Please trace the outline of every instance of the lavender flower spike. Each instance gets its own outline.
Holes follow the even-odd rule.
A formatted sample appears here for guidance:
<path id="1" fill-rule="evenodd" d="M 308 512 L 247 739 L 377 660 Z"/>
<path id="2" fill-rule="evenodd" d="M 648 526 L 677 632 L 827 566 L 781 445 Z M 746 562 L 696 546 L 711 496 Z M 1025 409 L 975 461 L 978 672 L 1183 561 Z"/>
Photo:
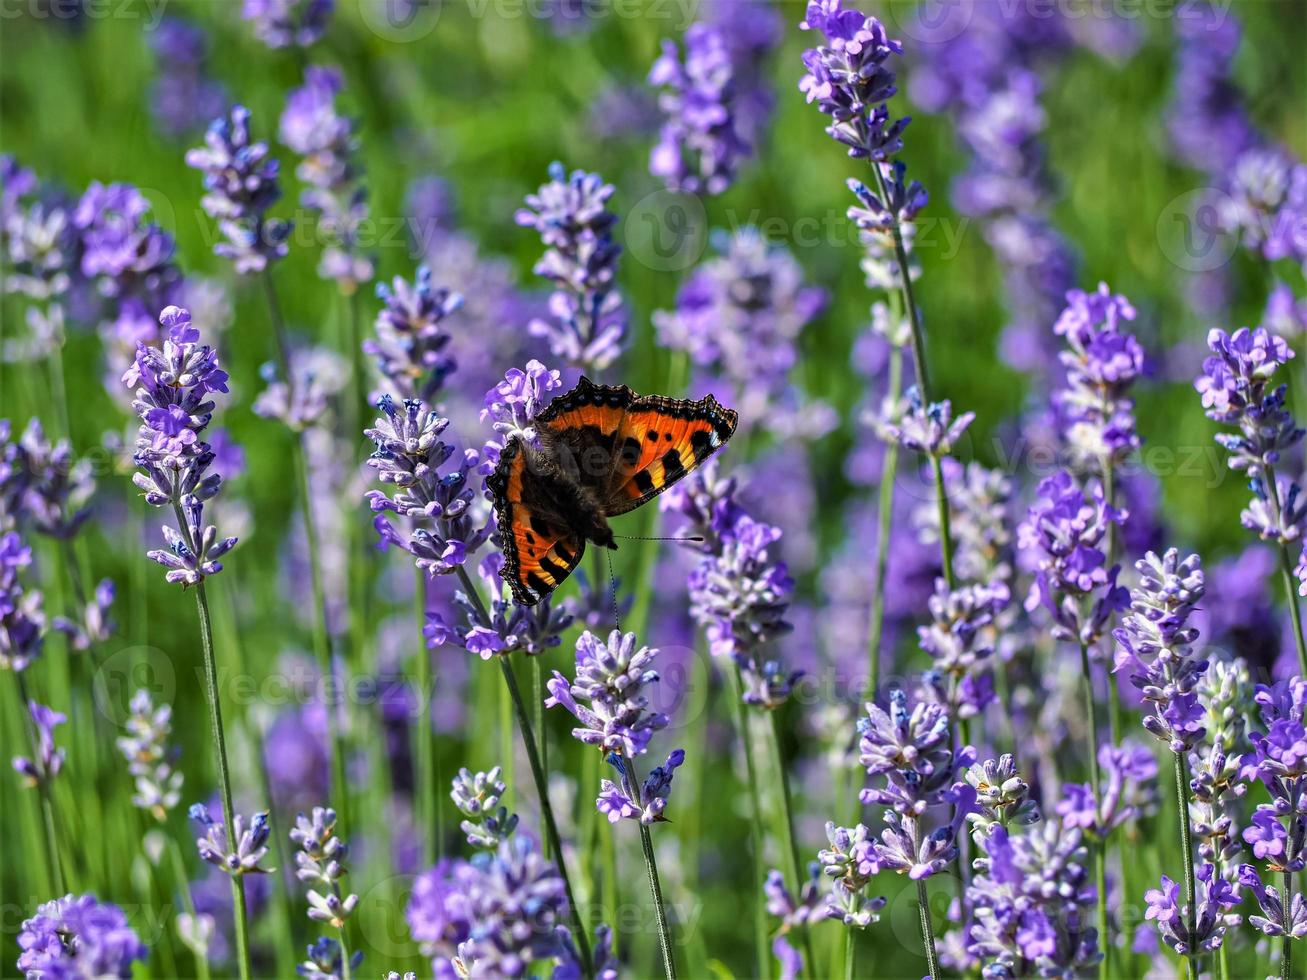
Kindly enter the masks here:
<path id="1" fill-rule="evenodd" d="M 466 768 L 461 768 L 452 785 L 451 797 L 456 807 L 465 818 L 460 825 L 470 845 L 479 849 L 496 850 L 502 842 L 509 839 L 518 825 L 518 815 L 509 813 L 507 807 L 498 804 L 507 787 L 500 779 L 501 768 L 495 765 L 490 771 L 472 773 Z"/>
<path id="2" fill-rule="evenodd" d="M 1193 933 L 1187 926 L 1189 907 L 1181 904 L 1180 884 L 1163 875 L 1160 888 L 1149 890 L 1144 897 L 1147 904 L 1145 919 L 1155 920 L 1164 941 L 1179 954 L 1191 956 L 1214 951 L 1220 948 L 1227 930 L 1243 921 L 1241 915 L 1228 911 L 1239 905 L 1242 900 L 1237 886 L 1216 874 L 1213 864 L 1205 863 L 1197 869 L 1198 905 Z"/>
<path id="3" fill-rule="evenodd" d="M 267 843 L 271 830 L 267 812 L 256 813 L 248 822 L 240 813 L 233 816 L 233 833 L 236 840 L 235 848 L 229 845 L 223 824 L 214 820 L 205 804 L 197 803 L 190 806 L 188 816 L 201 827 L 201 836 L 196 839 L 197 848 L 202 859 L 232 876 L 256 873 L 271 873 L 274 869 L 262 867 L 260 863 L 268 853 Z"/>
<path id="4" fill-rule="evenodd" d="M 35 915 L 23 922 L 17 938 L 20 955 L 16 965 L 27 977 L 58 978 L 90 977 L 125 980 L 133 975 L 132 962 L 146 960 L 148 950 L 128 922 L 127 916 L 117 906 L 100 902 L 91 894 L 69 895 L 40 905 Z"/>
<path id="5" fill-rule="evenodd" d="M 134 805 L 151 813 L 157 820 L 164 821 L 180 799 L 183 776 L 181 771 L 173 768 L 168 741 L 171 731 L 171 707 L 167 704 L 155 705 L 149 691 L 143 687 L 136 691 L 130 702 L 131 713 L 126 724 L 127 734 L 118 738 L 115 744 L 128 762 L 128 771 L 135 779 L 136 791 L 132 799 Z"/>
<path id="6" fill-rule="evenodd" d="M 324 33 L 337 0 L 244 0 L 242 18 L 252 22 L 255 36 L 270 48 L 311 47 Z"/>
<path id="7" fill-rule="evenodd" d="M 342 894 L 341 881 L 347 873 L 348 845 L 335 833 L 336 813 L 330 808 L 314 807 L 310 816 L 300 813 L 289 836 L 298 849 L 295 855 L 297 879 L 313 886 L 308 893 L 309 918 L 342 930 L 360 901 L 356 894 Z"/>
<path id="8" fill-rule="evenodd" d="M 28 711 L 37 736 L 37 758 L 16 757 L 13 761 L 13 767 L 23 778 L 27 787 L 40 787 L 46 791 L 61 770 L 66 754 L 65 750 L 55 747 L 54 728 L 67 722 L 67 716 L 35 701 L 28 701 Z"/>

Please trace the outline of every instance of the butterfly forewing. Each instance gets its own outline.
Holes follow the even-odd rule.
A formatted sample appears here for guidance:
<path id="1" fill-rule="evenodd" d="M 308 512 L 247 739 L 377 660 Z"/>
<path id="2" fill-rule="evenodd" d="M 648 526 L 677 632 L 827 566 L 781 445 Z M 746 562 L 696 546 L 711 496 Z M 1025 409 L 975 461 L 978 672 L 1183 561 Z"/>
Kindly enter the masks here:
<path id="1" fill-rule="evenodd" d="M 695 401 L 654 396 L 638 398 L 625 413 L 615 439 L 616 460 L 604 500 L 606 514 L 613 516 L 628 512 L 662 492 L 699 466 L 721 447 L 734 434 L 738 416 L 733 410 L 725 409 L 711 396 Z"/>
<path id="2" fill-rule="evenodd" d="M 505 559 L 503 576 L 509 583 L 516 602 L 521 605 L 534 605 L 556 588 L 577 566 L 584 551 L 584 539 L 540 507 L 532 498 L 531 478 L 527 464 L 528 457 L 519 440 L 513 439 L 505 446 L 496 470 L 489 483 L 495 498 L 495 513 Z"/>

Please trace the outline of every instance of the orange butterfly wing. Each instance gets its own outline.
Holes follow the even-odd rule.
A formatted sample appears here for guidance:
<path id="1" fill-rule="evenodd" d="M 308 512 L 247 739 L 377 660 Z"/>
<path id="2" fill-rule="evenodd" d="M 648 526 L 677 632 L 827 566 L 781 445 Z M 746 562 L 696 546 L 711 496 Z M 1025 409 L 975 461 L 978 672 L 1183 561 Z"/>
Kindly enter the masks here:
<path id="1" fill-rule="evenodd" d="M 736 428 L 739 415 L 733 410 L 724 408 L 710 395 L 697 401 L 654 396 L 639 397 L 624 413 L 615 440 L 617 456 L 605 500 L 605 514 L 614 516 L 629 512 L 662 492 L 701 465 L 730 439 Z"/>
<path id="2" fill-rule="evenodd" d="M 496 519 L 505 560 L 502 575 L 508 582 L 518 605 L 533 606 L 554 590 L 578 565 L 584 552 L 585 541 L 571 530 L 534 511 L 524 491 L 527 456 L 520 441 L 512 438 L 503 449 L 498 465 L 488 484 L 494 495 Z"/>

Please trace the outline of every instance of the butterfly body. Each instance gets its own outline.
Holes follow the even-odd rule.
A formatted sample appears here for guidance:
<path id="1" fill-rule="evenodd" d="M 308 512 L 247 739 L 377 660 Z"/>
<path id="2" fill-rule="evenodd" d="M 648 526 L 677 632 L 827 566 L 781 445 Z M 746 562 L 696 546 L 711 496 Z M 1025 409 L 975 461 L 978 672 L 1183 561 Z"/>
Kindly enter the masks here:
<path id="1" fill-rule="evenodd" d="M 538 448 L 518 437 L 510 438 L 487 485 L 493 494 L 497 524 L 505 558 L 503 573 L 519 605 L 534 605 L 556 588 L 579 563 L 587 540 L 604 547 L 617 547 L 608 519 L 633 510 L 681 479 L 719 449 L 734 432 L 738 416 L 710 396 L 697 401 L 638 395 L 627 386 L 598 385 L 583 377 L 575 388 L 556 399 L 534 420 L 538 435 Z"/>

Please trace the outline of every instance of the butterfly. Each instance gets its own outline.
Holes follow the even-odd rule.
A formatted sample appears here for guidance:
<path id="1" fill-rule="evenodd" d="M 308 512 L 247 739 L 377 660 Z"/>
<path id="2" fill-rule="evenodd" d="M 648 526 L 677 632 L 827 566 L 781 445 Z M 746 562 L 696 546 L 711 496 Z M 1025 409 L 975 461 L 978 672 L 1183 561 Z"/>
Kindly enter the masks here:
<path id="1" fill-rule="evenodd" d="M 709 396 L 697 401 L 659 396 L 640 396 L 627 386 L 600 385 L 583 376 L 575 388 L 553 400 L 535 419 L 539 448 L 516 436 L 510 437 L 488 482 L 505 560 L 501 572 L 518 604 L 531 607 L 555 590 L 580 563 L 587 539 L 602 547 L 617 548 L 607 520 L 639 507 L 687 475 L 720 449 L 736 430 L 738 415 Z"/>

